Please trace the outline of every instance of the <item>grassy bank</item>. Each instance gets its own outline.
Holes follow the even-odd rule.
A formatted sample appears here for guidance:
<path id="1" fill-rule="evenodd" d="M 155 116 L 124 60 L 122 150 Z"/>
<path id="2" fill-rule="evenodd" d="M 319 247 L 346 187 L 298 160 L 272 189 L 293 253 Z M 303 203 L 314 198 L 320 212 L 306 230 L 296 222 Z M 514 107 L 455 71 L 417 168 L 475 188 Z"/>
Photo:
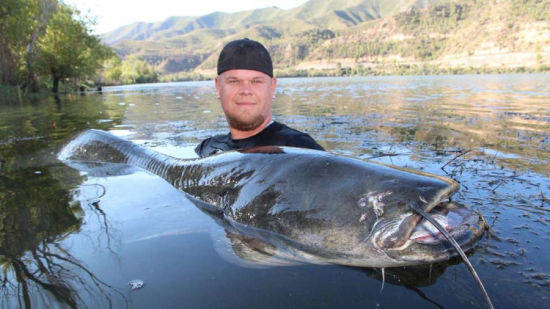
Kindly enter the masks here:
<path id="1" fill-rule="evenodd" d="M 392 75 L 451 75 L 474 74 L 499 74 L 522 73 L 533 73 L 550 72 L 550 66 L 540 66 L 536 68 L 528 67 L 516 67 L 512 68 L 504 67 L 445 67 L 428 64 L 397 64 L 393 65 L 386 65 L 371 67 L 367 67 L 360 65 L 353 67 L 339 67 L 335 69 L 303 70 L 289 69 L 277 70 L 275 74 L 279 77 L 311 77 L 334 76 L 369 76 Z"/>
<path id="2" fill-rule="evenodd" d="M 531 67 L 446 67 L 429 64 L 392 64 L 372 66 L 364 66 L 359 64 L 353 67 L 343 67 L 338 65 L 333 69 L 298 69 L 290 68 L 275 70 L 274 74 L 278 77 L 327 77 L 350 76 L 377 76 L 400 75 L 452 75 L 475 74 L 501 74 L 524 73 L 535 73 L 550 72 L 550 66 L 542 65 L 535 68 Z M 212 80 L 216 75 L 200 74 L 193 72 L 180 72 L 176 74 L 166 75 L 160 77 L 160 82 L 175 82 Z"/>

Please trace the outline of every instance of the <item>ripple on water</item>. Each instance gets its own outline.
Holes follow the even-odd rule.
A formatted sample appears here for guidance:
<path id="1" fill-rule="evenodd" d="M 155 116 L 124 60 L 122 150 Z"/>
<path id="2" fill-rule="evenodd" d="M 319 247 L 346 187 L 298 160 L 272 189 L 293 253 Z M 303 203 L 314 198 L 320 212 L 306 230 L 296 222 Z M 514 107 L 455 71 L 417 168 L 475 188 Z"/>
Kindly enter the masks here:
<path id="1" fill-rule="evenodd" d="M 54 162 L 56 148 L 70 135 L 91 127 L 105 129 L 157 151 L 181 158 L 195 156 L 193 148 L 202 138 L 227 132 L 225 119 L 215 95 L 213 81 L 203 82 L 157 84 L 105 87 L 102 95 L 68 96 L 57 106 L 53 100 L 38 104 L 0 108 L 0 185 L 9 179 L 10 190 L 0 192 L 0 202 L 8 201 L 2 194 L 30 189 L 16 208 L 1 208 L 1 215 L 15 223 L 25 216 L 9 211 L 16 209 L 21 212 L 31 205 L 62 201 L 65 195 L 73 196 L 75 203 L 59 205 L 59 211 L 73 207 L 78 225 L 53 236 L 55 244 L 77 257 L 90 270 L 121 291 L 128 291 L 128 281 L 138 278 L 146 283 L 146 287 L 129 296 L 134 304 L 158 306 L 153 300 L 164 301 L 166 305 L 196 307 L 225 303 L 237 307 L 271 304 L 293 307 L 307 306 L 360 307 L 378 304 L 382 307 L 400 307 L 416 303 L 420 306 L 428 306 L 427 298 L 446 307 L 468 307 L 483 304 L 465 268 L 456 261 L 424 269 L 415 278 L 412 271 L 386 270 L 393 281 L 380 293 L 380 272 L 332 266 L 303 265 L 249 269 L 221 257 L 217 248 L 223 242 L 226 254 L 233 254 L 225 231 L 217 226 L 212 219 L 193 207 L 185 197 L 162 180 L 137 170 L 118 168 L 118 176 L 106 173 L 80 174 L 66 166 L 64 171 L 46 168 L 44 162 Z M 331 152 L 417 169 L 453 178 L 462 185 L 452 200 L 483 214 L 490 229 L 470 256 L 497 307 L 546 307 L 548 302 L 550 255 L 550 146 L 550 74 L 531 75 L 433 76 L 280 79 L 273 107 L 275 119 L 308 133 Z M 26 235 L 36 227 L 52 226 L 51 222 L 38 226 L 32 220 L 16 235 Z M 40 194 L 51 193 L 49 198 L 35 199 Z M 34 220 L 41 219 L 36 215 L 28 215 Z"/>

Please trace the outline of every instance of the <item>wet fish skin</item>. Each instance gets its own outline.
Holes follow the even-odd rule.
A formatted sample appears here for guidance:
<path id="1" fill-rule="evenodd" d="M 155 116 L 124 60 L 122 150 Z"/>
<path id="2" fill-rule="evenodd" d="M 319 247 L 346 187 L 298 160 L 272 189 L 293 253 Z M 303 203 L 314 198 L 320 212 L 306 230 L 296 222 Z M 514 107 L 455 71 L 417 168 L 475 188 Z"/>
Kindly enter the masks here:
<path id="1" fill-rule="evenodd" d="M 323 263 L 327 262 L 354 266 L 385 267 L 426 264 L 448 259 L 456 255 L 448 246 L 419 244 L 408 239 L 420 218 L 410 210 L 407 203 L 414 202 L 428 213 L 443 199 L 453 194 L 458 188 L 456 182 L 443 177 L 335 155 L 325 152 L 287 147 L 265 147 L 243 151 L 231 151 L 204 158 L 189 160 L 180 160 L 146 149 L 102 131 L 91 130 L 83 133 L 68 144 L 59 155 L 59 159 L 68 162 L 93 162 L 124 163 L 142 168 L 163 178 L 175 187 L 190 195 L 198 206 L 222 218 L 224 223 L 243 233 L 257 236 L 267 243 L 292 250 L 309 261 Z M 470 229 L 458 237 L 465 250 L 473 247 L 483 232 L 482 225 L 477 226 L 470 219 Z"/>

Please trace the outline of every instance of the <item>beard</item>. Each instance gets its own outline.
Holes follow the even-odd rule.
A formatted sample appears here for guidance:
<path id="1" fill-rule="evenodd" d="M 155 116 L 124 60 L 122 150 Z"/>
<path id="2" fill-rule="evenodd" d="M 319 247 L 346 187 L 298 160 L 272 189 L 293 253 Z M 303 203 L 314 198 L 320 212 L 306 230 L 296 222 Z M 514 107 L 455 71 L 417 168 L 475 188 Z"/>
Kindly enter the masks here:
<path id="1" fill-rule="evenodd" d="M 253 118 L 248 120 L 238 119 L 237 118 L 230 115 L 226 115 L 226 117 L 230 127 L 241 131 L 251 131 L 257 128 L 265 121 L 265 117 L 262 115 L 258 115 Z"/>

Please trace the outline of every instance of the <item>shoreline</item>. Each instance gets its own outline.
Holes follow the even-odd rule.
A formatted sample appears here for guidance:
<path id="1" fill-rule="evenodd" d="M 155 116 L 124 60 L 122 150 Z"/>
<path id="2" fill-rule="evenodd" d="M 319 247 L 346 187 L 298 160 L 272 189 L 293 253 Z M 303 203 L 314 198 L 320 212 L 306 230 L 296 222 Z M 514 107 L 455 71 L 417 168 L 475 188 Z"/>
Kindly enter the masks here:
<path id="1" fill-rule="evenodd" d="M 399 75 L 394 74 L 378 75 L 367 75 L 333 76 L 279 76 L 274 76 L 280 79 L 307 78 L 357 78 L 380 77 L 398 77 L 405 76 L 409 77 L 418 76 L 457 76 L 480 75 L 515 75 L 519 74 L 523 75 L 540 74 L 550 74 L 550 70 L 543 72 L 517 72 L 495 73 L 481 73 L 477 74 L 473 73 L 455 74 L 417 74 L 415 75 L 411 74 L 407 75 L 403 74 Z M 177 83 L 196 82 L 212 82 L 214 79 L 204 79 L 200 80 L 191 80 L 169 81 L 162 81 L 151 83 L 120 84 L 118 85 L 104 85 L 104 89 L 107 88 L 121 87 L 132 86 L 141 86 L 163 84 Z M 85 93 L 98 93 L 92 90 Z"/>
<path id="2" fill-rule="evenodd" d="M 357 77 L 380 76 L 390 76 L 443 75 L 463 75 L 474 74 L 478 75 L 487 74 L 527 74 L 546 73 L 550 72 L 550 66 L 544 65 L 538 68 L 528 67 L 516 67 L 512 68 L 492 67 L 469 67 L 471 68 L 457 67 L 453 68 L 449 67 L 442 67 L 426 64 L 428 65 L 401 65 L 390 67 L 380 67 L 374 69 L 362 67 L 349 68 L 351 67 L 344 67 L 337 70 L 303 70 L 287 69 L 275 70 L 274 75 L 278 78 L 323 77 L 347 77 L 352 76 Z M 185 72 L 161 76 L 158 83 L 213 80 L 216 75 L 210 75 L 198 74 L 194 72 Z M 105 84 L 104 86 L 121 86 L 129 84 L 115 84 L 109 85 Z"/>
<path id="3" fill-rule="evenodd" d="M 358 71 L 350 68 L 341 68 L 339 73 L 334 70 L 293 70 L 291 69 L 275 70 L 275 77 L 280 78 L 305 78 L 328 77 L 364 77 L 387 76 L 427 76 L 494 75 L 519 74 L 541 74 L 550 73 L 550 66 L 544 66 L 541 68 L 527 68 L 523 67 L 509 68 L 443 68 L 427 65 L 420 67 L 411 67 L 407 65 L 402 65 L 400 70 L 373 70 L 365 72 Z M 0 105 L 6 105 L 15 104 L 21 102 L 25 99 L 40 98 L 56 94 L 47 89 L 42 89 L 36 93 L 30 93 L 15 86 L 0 84 Z M 191 72 L 185 72 L 193 76 L 177 78 L 165 78 L 161 77 L 158 82 L 142 83 L 108 83 L 102 84 L 102 87 L 114 87 L 136 85 L 155 84 L 185 82 L 202 81 L 211 81 L 216 77 L 213 75 L 202 75 Z M 67 88 L 57 94 L 94 93 L 98 93 L 90 86 L 90 90 L 80 91 L 77 88 L 69 92 Z"/>

